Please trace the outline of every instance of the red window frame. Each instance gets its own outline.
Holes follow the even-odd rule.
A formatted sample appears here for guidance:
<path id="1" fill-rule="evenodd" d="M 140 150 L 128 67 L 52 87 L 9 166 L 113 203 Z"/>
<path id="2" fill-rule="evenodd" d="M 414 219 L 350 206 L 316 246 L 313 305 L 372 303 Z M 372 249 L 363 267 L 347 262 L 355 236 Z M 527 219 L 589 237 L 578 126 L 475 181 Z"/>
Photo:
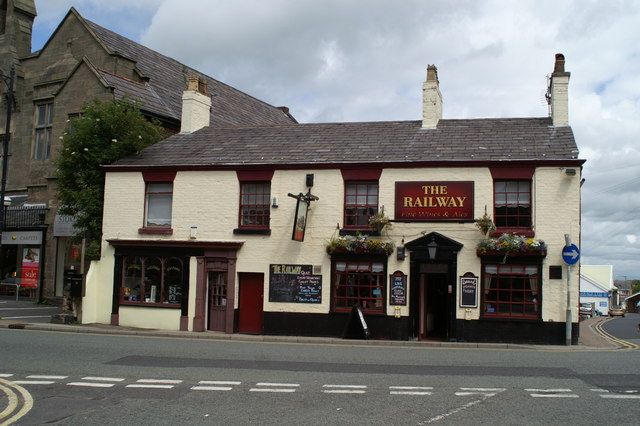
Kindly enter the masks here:
<path id="1" fill-rule="evenodd" d="M 355 304 L 361 307 L 362 311 L 369 314 L 386 314 L 386 261 L 380 260 L 345 260 L 337 259 L 332 261 L 332 292 L 331 303 L 333 312 L 350 312 Z"/>
<path id="2" fill-rule="evenodd" d="M 239 217 L 238 221 L 240 229 L 270 229 L 271 181 L 240 181 Z"/>
<path id="3" fill-rule="evenodd" d="M 494 222 L 498 230 L 515 229 L 521 229 L 530 230 L 532 227 L 532 184 L 531 180 L 503 179 L 498 180 L 494 180 Z"/>
<path id="4" fill-rule="evenodd" d="M 490 263 L 482 263 L 482 301 L 481 318 L 511 318 L 536 320 L 541 318 L 542 305 L 541 266 L 537 264 L 516 263 L 512 264 Z"/>
<path id="5" fill-rule="evenodd" d="M 343 218 L 344 228 L 349 229 L 369 229 L 369 218 L 378 212 L 379 200 L 379 181 L 367 180 L 345 180 L 344 185 L 344 207 Z"/>

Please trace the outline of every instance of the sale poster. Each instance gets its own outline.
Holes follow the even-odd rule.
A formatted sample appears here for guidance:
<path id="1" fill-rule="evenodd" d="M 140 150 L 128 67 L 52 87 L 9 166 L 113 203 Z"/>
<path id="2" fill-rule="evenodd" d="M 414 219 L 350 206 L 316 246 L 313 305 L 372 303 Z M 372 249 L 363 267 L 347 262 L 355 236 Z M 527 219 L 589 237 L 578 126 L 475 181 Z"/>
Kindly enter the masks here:
<path id="1" fill-rule="evenodd" d="M 39 279 L 39 258 L 40 248 L 24 248 L 23 251 L 22 265 L 21 280 L 21 287 L 26 288 L 37 288 Z"/>

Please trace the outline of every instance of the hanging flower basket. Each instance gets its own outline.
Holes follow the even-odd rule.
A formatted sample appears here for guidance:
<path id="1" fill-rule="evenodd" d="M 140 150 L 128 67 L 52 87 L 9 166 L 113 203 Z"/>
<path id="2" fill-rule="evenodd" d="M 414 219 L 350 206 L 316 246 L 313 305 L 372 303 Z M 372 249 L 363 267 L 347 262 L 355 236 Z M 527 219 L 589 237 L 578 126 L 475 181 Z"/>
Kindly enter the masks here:
<path id="1" fill-rule="evenodd" d="M 345 236 L 335 237 L 330 239 L 326 246 L 326 251 L 329 255 L 350 253 L 351 254 L 367 254 L 388 256 L 393 253 L 395 246 L 393 242 L 386 242 L 379 239 L 370 238 L 362 235 L 350 236 Z"/>
<path id="2" fill-rule="evenodd" d="M 547 247 L 544 241 L 538 239 L 530 238 L 512 234 L 502 234 L 499 238 L 487 238 L 480 241 L 477 247 L 477 256 L 496 255 L 521 256 L 533 255 L 540 256 L 546 256 L 547 252 Z"/>
<path id="3" fill-rule="evenodd" d="M 383 229 L 392 227 L 391 222 L 384 212 L 384 207 L 379 212 L 369 218 L 369 227 L 373 230 L 380 233 Z"/>

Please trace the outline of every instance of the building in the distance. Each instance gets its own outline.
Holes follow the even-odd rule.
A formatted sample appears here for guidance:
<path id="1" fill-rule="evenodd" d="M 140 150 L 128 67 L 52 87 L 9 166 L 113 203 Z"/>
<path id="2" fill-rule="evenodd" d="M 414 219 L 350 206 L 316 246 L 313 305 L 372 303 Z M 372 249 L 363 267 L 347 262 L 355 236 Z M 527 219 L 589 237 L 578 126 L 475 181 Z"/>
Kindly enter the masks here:
<path id="1" fill-rule="evenodd" d="M 423 88 L 423 120 L 414 121 L 368 122 L 243 126 L 208 126 L 192 133 L 188 128 L 136 155 L 106 167 L 104 226 L 101 260 L 92 264 L 83 301 L 83 322 L 182 330 L 318 336 L 343 336 L 354 326 L 353 307 L 359 308 L 373 338 L 566 343 L 567 274 L 561 255 L 567 234 L 580 242 L 580 187 L 582 164 L 568 119 L 568 86 L 570 74 L 564 70 L 564 55 L 557 55 L 549 87 L 550 117 L 533 118 L 443 119 L 437 69 L 429 66 Z M 572 268 L 569 292 L 573 343 L 578 337 L 578 268 Z M 187 91 L 188 98 L 200 98 L 196 84 Z"/>
<path id="2" fill-rule="evenodd" d="M 581 265 L 580 272 L 580 303 L 589 303 L 602 315 L 608 315 L 608 311 L 610 306 L 618 305 L 618 290 L 613 283 L 613 265 Z"/>
<path id="3" fill-rule="evenodd" d="M 199 76 L 201 87 L 208 95 L 201 113 L 211 117 L 211 126 L 258 125 L 278 125 L 294 123 L 286 108 L 276 108 L 84 18 L 72 7 L 40 51 L 31 53 L 31 30 L 36 14 L 34 0 L 1 0 L 0 5 L 0 71 L 8 76 L 13 65 L 16 70 L 16 100 L 11 121 L 7 191 L 7 213 L 0 254 L 0 274 L 21 282 L 24 288 L 34 288 L 36 295 L 46 297 L 62 296 L 64 272 L 71 270 L 80 271 L 81 246 L 73 238 L 73 218 L 58 215 L 58 203 L 56 191 L 55 162 L 68 121 L 80 116 L 84 106 L 96 98 L 103 101 L 126 99 L 138 102 L 145 117 L 157 119 L 170 134 L 181 128 L 183 94 L 188 75 Z M 0 109 L 0 132 L 4 133 L 7 106 L 3 103 Z M 193 104 L 193 100 L 185 99 L 186 104 Z M 191 123 L 182 123 L 188 129 Z M 28 253 L 34 260 L 26 259 Z"/>

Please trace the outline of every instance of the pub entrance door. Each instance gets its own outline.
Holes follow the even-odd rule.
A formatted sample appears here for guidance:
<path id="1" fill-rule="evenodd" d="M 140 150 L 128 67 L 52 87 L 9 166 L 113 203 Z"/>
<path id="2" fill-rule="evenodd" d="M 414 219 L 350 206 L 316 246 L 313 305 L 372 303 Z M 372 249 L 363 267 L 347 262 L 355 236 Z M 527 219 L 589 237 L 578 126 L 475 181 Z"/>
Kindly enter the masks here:
<path id="1" fill-rule="evenodd" d="M 257 273 L 239 273 L 239 332 L 250 334 L 263 334 L 263 306 L 264 278 L 263 274 Z"/>
<path id="2" fill-rule="evenodd" d="M 208 330 L 224 332 L 226 330 L 227 290 L 227 271 L 208 271 L 208 295 L 209 317 Z"/>
<path id="3" fill-rule="evenodd" d="M 430 264 L 422 265 L 427 271 L 431 270 L 437 272 L 420 272 L 420 281 L 419 298 L 420 302 L 419 313 L 419 335 L 420 339 L 444 339 L 448 338 L 449 323 L 451 315 L 448 288 L 447 265 Z"/>

